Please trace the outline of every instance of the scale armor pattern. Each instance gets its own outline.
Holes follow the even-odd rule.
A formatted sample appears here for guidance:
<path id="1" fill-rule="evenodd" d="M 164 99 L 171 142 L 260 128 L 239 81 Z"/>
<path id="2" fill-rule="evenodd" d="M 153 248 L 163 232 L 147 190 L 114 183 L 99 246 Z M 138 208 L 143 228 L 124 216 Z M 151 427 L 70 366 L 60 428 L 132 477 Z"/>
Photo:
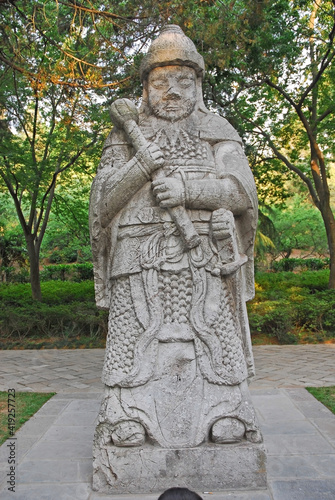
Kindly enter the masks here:
<path id="1" fill-rule="evenodd" d="M 137 339 L 145 332 L 136 317 L 132 301 L 129 281 L 129 277 L 122 277 L 113 282 L 112 298 L 105 361 L 105 371 L 113 376 L 117 374 L 125 376 L 132 372 L 134 359 L 134 350 Z M 240 373 L 245 378 L 247 373 L 242 344 L 239 334 L 239 329 L 235 314 L 233 297 L 228 283 L 223 278 L 222 283 L 219 315 L 212 327 L 213 334 L 217 335 L 221 342 L 223 364 L 226 371 L 232 375 Z M 189 319 L 192 297 L 192 278 L 190 270 L 183 270 L 178 273 L 166 272 L 162 271 L 158 273 L 158 290 L 163 312 L 163 323 L 189 323 Z"/>
<path id="2" fill-rule="evenodd" d="M 165 158 L 168 158 L 170 163 L 176 161 L 182 160 L 184 164 L 186 160 L 197 160 L 204 161 L 208 160 L 208 154 L 207 149 L 203 142 L 197 136 L 192 136 L 182 129 L 174 144 L 165 134 L 164 131 L 160 131 L 156 136 L 154 141 L 159 147 Z"/>
<path id="3" fill-rule="evenodd" d="M 222 279 L 222 282 L 220 306 L 218 317 L 213 326 L 213 328 L 220 340 L 222 349 L 223 364 L 229 373 L 243 374 L 244 378 L 247 374 L 246 365 L 241 341 L 239 324 L 236 318 L 234 303 L 231 292 L 224 279 Z"/>
<path id="4" fill-rule="evenodd" d="M 132 301 L 129 279 L 128 277 L 117 278 L 113 283 L 111 307 L 110 311 L 108 332 L 105 361 L 105 370 L 111 374 L 121 373 L 127 375 L 132 371 L 134 358 L 134 350 L 137 338 L 143 334 L 144 330 L 138 321 L 136 317 Z"/>
<path id="5" fill-rule="evenodd" d="M 188 270 L 184 270 L 177 274 L 172 274 L 164 271 L 159 273 L 158 278 L 158 288 L 163 310 L 163 323 L 170 323 L 174 322 L 179 323 L 187 323 L 189 320 L 189 314 L 192 296 L 192 283 L 191 272 Z"/>

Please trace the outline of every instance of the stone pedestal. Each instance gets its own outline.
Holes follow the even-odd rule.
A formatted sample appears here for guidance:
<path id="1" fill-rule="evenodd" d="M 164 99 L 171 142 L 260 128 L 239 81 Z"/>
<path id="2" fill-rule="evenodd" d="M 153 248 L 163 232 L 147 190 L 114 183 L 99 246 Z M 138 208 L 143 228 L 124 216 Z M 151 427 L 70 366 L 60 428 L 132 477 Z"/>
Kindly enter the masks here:
<path id="1" fill-rule="evenodd" d="M 185 487 L 199 491 L 220 491 L 230 489 L 255 489 L 266 488 L 266 456 L 262 445 L 244 442 L 237 444 L 215 445 L 208 444 L 194 448 L 180 449 L 164 449 L 148 445 L 134 448 L 120 448 L 110 444 L 105 449 L 105 458 L 109 465 L 102 472 L 101 460 L 94 460 L 93 490 L 110 494 L 137 493 L 157 493 L 174 486 Z"/>

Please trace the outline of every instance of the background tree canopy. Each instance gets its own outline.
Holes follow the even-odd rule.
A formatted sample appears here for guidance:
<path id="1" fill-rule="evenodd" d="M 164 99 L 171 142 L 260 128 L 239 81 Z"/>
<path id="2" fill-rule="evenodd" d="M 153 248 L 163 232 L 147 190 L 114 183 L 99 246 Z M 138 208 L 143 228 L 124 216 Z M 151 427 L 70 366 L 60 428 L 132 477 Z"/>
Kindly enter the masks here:
<path id="1" fill-rule="evenodd" d="M 334 77 L 335 35 L 334 2 L 330 0 L 215 0 L 187 0 L 183 2 L 142 0 L 141 5 L 134 1 L 42 0 L 1 0 L 0 5 L 0 162 L 1 190 L 10 194 L 22 232 L 29 257 L 33 296 L 40 300 L 39 263 L 41 246 L 49 223 L 72 227 L 80 240 L 87 229 L 85 219 L 89 186 L 98 162 L 100 148 L 109 128 L 108 105 L 115 97 L 124 96 L 137 100 L 141 97 L 138 68 L 149 41 L 157 35 L 162 25 L 169 23 L 179 24 L 204 56 L 207 69 L 204 85 L 204 93 L 207 106 L 225 116 L 238 130 L 244 140 L 248 156 L 258 184 L 261 206 L 265 207 L 283 203 L 292 190 L 311 200 L 320 212 L 326 233 L 331 263 L 330 286 L 335 288 L 335 225 L 329 180 L 334 163 Z"/>

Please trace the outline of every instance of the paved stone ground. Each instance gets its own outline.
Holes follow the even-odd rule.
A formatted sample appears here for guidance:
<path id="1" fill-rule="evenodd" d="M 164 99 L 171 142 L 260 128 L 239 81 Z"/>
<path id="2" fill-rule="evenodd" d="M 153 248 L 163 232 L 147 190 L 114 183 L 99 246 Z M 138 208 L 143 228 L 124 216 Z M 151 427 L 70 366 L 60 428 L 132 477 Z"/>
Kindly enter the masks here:
<path id="1" fill-rule="evenodd" d="M 101 391 L 101 383 L 100 379 L 104 354 L 104 349 L 87 349 L 83 350 L 44 350 L 0 351 L 0 390 L 6 390 L 11 386 L 17 390 L 30 391 L 67 393 L 80 392 L 94 392 Z M 335 385 L 335 344 L 283 346 L 254 346 L 253 350 L 254 354 L 257 374 L 251 384 L 253 388 L 322 386 Z"/>
<path id="2" fill-rule="evenodd" d="M 279 387 L 304 387 L 308 386 L 315 387 L 335 385 L 335 344 L 319 344 L 315 345 L 293 345 L 276 346 L 266 345 L 253 347 L 256 369 L 256 375 L 252 382 L 252 387 L 258 388 Z"/>
<path id="3" fill-rule="evenodd" d="M 102 389 L 100 379 L 103 357 L 103 350 L 90 350 L 66 351 L 47 350 L 43 351 L 0 351 L 0 391 L 13 387 L 18 390 L 57 391 L 57 395 L 47 402 L 16 434 L 15 446 L 18 466 L 16 470 L 16 492 L 7 491 L 6 476 L 8 469 L 8 440 L 0 449 L 0 498 L 4 500 L 114 500 L 156 500 L 159 494 L 106 496 L 92 492 L 91 488 L 92 466 L 92 440 Z M 335 345 L 315 345 L 309 346 L 260 346 L 254 348 L 257 375 L 251 385 L 252 398 L 258 415 L 267 453 L 268 489 L 259 491 L 210 493 L 198 492 L 207 500 L 335 500 L 335 416 L 308 393 L 303 387 L 307 385 L 335 385 Z"/>

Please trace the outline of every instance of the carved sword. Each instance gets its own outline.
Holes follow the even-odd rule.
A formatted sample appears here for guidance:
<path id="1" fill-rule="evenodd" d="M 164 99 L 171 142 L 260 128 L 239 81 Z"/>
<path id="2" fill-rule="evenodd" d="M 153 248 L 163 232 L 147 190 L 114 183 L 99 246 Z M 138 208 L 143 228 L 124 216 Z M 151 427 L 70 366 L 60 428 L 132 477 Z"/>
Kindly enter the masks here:
<path id="1" fill-rule="evenodd" d="M 148 146 L 148 142 L 144 136 L 138 125 L 139 119 L 138 111 L 133 102 L 124 98 L 115 100 L 110 108 L 110 114 L 112 122 L 120 128 L 123 129 L 136 151 L 137 151 Z M 187 248 L 190 249 L 199 245 L 201 240 L 192 222 L 183 206 L 178 206 L 174 207 L 168 208 L 170 215 L 181 235 Z"/>

